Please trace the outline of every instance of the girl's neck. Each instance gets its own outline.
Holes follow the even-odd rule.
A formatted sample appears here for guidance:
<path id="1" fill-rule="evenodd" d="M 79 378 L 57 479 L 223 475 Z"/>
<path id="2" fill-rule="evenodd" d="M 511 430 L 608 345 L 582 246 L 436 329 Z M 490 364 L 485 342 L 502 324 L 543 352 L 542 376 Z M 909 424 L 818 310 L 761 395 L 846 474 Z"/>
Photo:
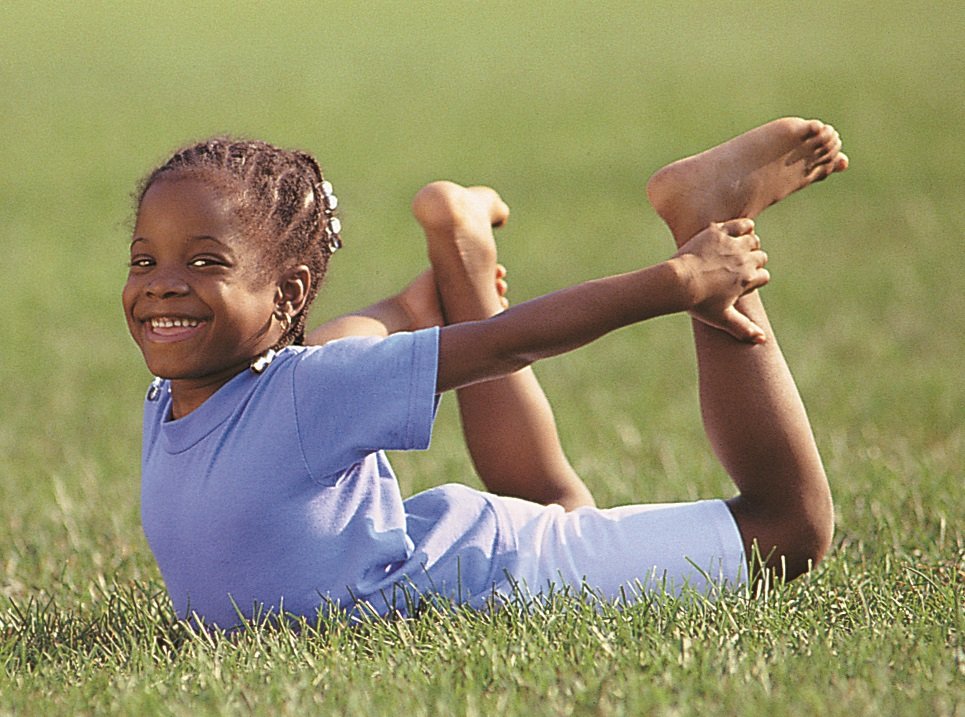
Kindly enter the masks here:
<path id="1" fill-rule="evenodd" d="M 223 386 L 240 373 L 249 369 L 248 363 L 240 367 L 234 367 L 214 376 L 206 376 L 202 379 L 171 379 L 171 416 L 172 420 L 183 418 L 199 407 Z"/>

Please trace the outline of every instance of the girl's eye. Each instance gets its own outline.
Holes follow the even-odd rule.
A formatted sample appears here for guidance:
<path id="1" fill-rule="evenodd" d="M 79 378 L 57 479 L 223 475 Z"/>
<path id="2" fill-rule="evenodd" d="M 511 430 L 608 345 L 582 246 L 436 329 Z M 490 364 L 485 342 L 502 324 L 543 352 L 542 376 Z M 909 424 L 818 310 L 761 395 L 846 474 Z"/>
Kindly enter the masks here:
<path id="1" fill-rule="evenodd" d="M 224 263 L 212 257 L 198 257 L 190 261 L 189 265 L 193 267 L 200 268 L 211 266 L 218 266 Z"/>
<path id="2" fill-rule="evenodd" d="M 153 264 L 153 260 L 149 258 L 143 257 L 135 257 L 131 259 L 129 267 L 134 268 L 145 268 L 150 266 Z"/>

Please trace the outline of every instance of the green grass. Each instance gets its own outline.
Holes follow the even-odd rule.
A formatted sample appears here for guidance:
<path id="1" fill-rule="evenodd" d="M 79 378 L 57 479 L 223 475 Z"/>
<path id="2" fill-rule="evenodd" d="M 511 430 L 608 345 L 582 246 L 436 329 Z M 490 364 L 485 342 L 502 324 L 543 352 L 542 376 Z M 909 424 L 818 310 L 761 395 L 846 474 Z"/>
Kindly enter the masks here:
<path id="1" fill-rule="evenodd" d="M 963 472 L 965 461 L 965 294 L 963 290 L 965 66 L 959 35 L 965 14 L 952 3 L 633 3 L 356 3 L 287 3 L 0 4 L 0 242 L 0 306 L 0 705 L 0 714 L 698 714 L 965 715 Z M 169 149 L 189 139 L 225 130 L 304 147 L 318 154 L 342 201 L 347 249 L 336 258 L 315 321 L 391 292 L 423 264 L 421 244 L 407 202 L 422 183 L 440 177 L 493 184 L 514 208 L 501 245 L 516 301 L 586 278 L 660 260 L 671 244 L 644 200 L 643 181 L 659 165 L 782 114 L 821 116 L 842 130 L 854 168 L 768 211 L 759 223 L 774 280 L 764 293 L 810 412 L 835 491 L 838 526 L 835 551 L 814 575 L 761 596 L 730 595 L 713 604 L 673 602 L 615 610 L 564 597 L 538 611 L 511 609 L 492 615 L 430 610 L 412 621 L 294 632 L 258 630 L 232 641 L 193 637 L 174 619 L 138 523 L 139 405 L 148 377 L 119 313 L 132 186 Z M 628 330 L 539 368 L 571 457 L 602 504 L 725 495 L 730 486 L 706 449 L 699 423 L 687 321 L 672 317 Z M 476 483 L 460 444 L 453 401 L 445 402 L 430 452 L 393 457 L 405 494 L 453 479 Z"/>

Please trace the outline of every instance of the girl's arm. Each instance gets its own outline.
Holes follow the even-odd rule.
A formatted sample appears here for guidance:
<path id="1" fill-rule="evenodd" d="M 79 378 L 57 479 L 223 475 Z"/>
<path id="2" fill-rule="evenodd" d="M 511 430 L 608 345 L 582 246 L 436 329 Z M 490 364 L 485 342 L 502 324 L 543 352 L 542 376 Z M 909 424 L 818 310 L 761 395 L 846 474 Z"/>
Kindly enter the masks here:
<path id="1" fill-rule="evenodd" d="M 764 332 L 733 307 L 739 297 L 767 283 L 769 276 L 763 267 L 767 260 L 749 219 L 740 219 L 710 226 L 681 248 L 672 259 L 641 270 L 584 283 L 518 305 L 490 319 L 447 326 L 441 328 L 437 390 L 441 392 L 509 374 L 536 361 L 573 350 L 616 329 L 657 316 L 684 311 L 749 343 L 763 342 Z"/>
<path id="2" fill-rule="evenodd" d="M 329 320 L 307 334 L 305 344 L 310 345 L 322 345 L 333 340 L 350 336 L 369 336 L 384 337 L 400 331 L 412 331 L 445 324 L 433 271 L 429 269 L 423 272 L 399 293 L 382 300 L 363 309 Z M 508 306 L 507 296 L 506 268 L 498 264 L 494 280 L 503 308 Z"/>
<path id="3" fill-rule="evenodd" d="M 358 311 L 327 321 L 307 334 L 305 344 L 310 345 L 322 345 L 333 340 L 350 336 L 373 336 L 384 337 L 400 331 L 411 331 L 443 324 L 442 315 L 431 269 L 421 274 L 398 294 L 389 297 Z"/>

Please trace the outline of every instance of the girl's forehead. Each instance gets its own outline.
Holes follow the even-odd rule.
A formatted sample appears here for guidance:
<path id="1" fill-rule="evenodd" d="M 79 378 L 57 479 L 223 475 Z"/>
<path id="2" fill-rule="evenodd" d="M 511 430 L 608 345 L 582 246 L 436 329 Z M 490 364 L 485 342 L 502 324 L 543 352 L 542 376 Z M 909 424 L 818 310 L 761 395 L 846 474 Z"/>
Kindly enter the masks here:
<path id="1" fill-rule="evenodd" d="M 138 212 L 132 238 L 132 248 L 142 240 L 149 243 L 174 242 L 171 247 L 186 247 L 189 243 L 195 245 L 200 241 L 216 242 L 228 249 L 238 258 L 249 259 L 245 263 L 263 265 L 265 258 L 264 243 L 251 234 L 240 215 L 238 203 L 228 190 L 221 188 L 199 178 L 174 176 L 162 178 L 151 184 L 144 193 Z"/>
<path id="2" fill-rule="evenodd" d="M 192 175 L 160 176 L 149 185 L 142 196 L 139 211 L 143 211 L 146 204 L 158 204 L 163 210 L 168 210 L 172 204 L 189 211 L 204 211 L 210 214 L 225 214 L 233 202 L 229 192 L 223 187 L 214 182 Z"/>
<path id="3" fill-rule="evenodd" d="M 234 237 L 237 233 L 236 212 L 224 193 L 204 182 L 194 179 L 165 179 L 152 183 L 144 193 L 137 213 L 134 235 L 135 239 L 145 234 L 204 235 L 222 239 Z"/>

